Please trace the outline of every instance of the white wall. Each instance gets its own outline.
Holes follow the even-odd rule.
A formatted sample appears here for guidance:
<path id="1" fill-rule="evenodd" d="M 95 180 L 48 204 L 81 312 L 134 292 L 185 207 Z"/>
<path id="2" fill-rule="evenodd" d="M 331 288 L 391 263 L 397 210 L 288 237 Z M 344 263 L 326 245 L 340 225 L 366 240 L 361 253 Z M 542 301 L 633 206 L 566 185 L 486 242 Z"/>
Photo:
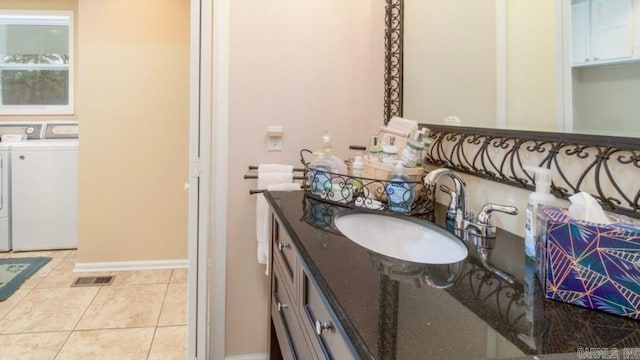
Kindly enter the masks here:
<path id="1" fill-rule="evenodd" d="M 383 124 L 384 2 L 377 0 L 272 0 L 231 1 L 230 38 L 230 63 L 228 211 L 226 315 L 226 355 L 261 353 L 266 351 L 268 284 L 264 266 L 256 263 L 255 216 L 255 197 L 248 192 L 256 186 L 255 180 L 242 180 L 248 166 L 263 163 L 282 163 L 300 166 L 298 153 L 301 148 L 313 148 L 320 144 L 322 131 L 331 131 L 334 151 L 345 158 L 350 144 L 367 144 L 367 139 Z M 284 129 L 283 152 L 266 152 L 266 133 L 268 125 L 282 125 Z"/>

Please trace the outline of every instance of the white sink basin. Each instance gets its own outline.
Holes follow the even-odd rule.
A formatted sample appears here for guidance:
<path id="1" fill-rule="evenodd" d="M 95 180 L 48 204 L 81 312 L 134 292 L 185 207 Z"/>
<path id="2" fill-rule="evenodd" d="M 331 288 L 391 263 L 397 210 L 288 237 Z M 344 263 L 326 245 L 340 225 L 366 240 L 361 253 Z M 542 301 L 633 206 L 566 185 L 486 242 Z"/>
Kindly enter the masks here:
<path id="1" fill-rule="evenodd" d="M 363 247 L 380 254 L 407 261 L 429 264 L 450 264 L 464 260 L 468 254 L 467 248 L 461 240 L 444 230 L 431 223 L 418 219 L 375 213 L 356 211 L 345 211 L 336 215 L 334 219 L 335 225 L 345 236 Z"/>

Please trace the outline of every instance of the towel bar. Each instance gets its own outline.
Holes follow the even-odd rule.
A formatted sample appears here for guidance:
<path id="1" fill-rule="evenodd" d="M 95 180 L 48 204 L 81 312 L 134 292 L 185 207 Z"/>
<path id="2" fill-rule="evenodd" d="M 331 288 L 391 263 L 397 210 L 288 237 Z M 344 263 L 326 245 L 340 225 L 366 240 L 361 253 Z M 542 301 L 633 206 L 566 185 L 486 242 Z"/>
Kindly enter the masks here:
<path id="1" fill-rule="evenodd" d="M 249 179 L 258 179 L 258 175 L 256 174 L 246 174 L 242 177 L 246 180 Z M 259 193 L 262 193 L 266 190 L 248 190 L 251 195 Z M 293 180 L 304 180 L 307 179 L 303 176 L 293 176 Z M 304 172 L 304 168 L 293 168 L 293 173 L 300 172 Z M 248 167 L 249 170 L 258 170 L 258 166 L 250 165 Z"/>

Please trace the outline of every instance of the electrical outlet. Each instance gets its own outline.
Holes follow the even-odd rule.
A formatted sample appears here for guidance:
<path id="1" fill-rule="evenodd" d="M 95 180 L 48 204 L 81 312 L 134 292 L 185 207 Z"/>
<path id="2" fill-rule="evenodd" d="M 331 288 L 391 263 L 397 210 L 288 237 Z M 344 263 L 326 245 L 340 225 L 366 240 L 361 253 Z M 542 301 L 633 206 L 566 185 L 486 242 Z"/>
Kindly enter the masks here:
<path id="1" fill-rule="evenodd" d="M 282 151 L 282 137 L 279 136 L 275 137 L 271 136 L 267 137 L 267 145 L 268 151 Z"/>

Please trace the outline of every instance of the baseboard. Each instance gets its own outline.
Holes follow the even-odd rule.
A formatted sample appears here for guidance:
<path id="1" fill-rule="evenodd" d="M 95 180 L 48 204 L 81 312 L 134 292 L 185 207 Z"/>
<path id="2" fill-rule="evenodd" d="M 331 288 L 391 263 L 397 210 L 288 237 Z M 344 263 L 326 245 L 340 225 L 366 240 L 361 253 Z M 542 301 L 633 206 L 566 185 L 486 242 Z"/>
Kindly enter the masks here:
<path id="1" fill-rule="evenodd" d="M 188 259 L 177 259 L 175 260 L 162 260 L 140 261 L 108 262 L 98 262 L 76 263 L 74 268 L 74 272 L 99 272 L 122 271 L 156 270 L 161 269 L 188 268 Z"/>
<path id="2" fill-rule="evenodd" d="M 266 360 L 267 358 L 267 354 L 265 353 L 261 353 L 263 354 L 247 354 L 239 355 L 227 356 L 226 355 L 225 360 Z"/>

